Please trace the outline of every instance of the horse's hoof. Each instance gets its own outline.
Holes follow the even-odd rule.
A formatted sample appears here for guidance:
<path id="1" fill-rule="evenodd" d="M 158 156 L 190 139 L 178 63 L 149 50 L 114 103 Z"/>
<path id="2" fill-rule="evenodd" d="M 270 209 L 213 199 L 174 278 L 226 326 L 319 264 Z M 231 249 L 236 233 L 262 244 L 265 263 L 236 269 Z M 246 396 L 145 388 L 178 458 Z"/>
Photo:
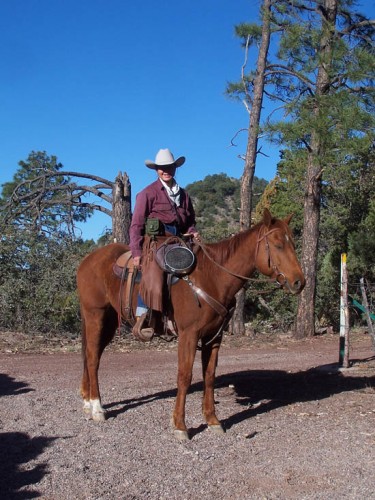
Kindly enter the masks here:
<path id="1" fill-rule="evenodd" d="M 189 436 L 187 431 L 180 430 L 176 429 L 175 428 L 173 432 L 178 441 L 187 441 L 189 440 Z"/>
<path id="2" fill-rule="evenodd" d="M 106 420 L 106 416 L 104 412 L 97 412 L 92 414 L 92 420 L 96 422 L 104 422 Z"/>
<path id="3" fill-rule="evenodd" d="M 214 425 L 208 425 L 208 428 L 213 432 L 220 435 L 225 434 L 225 432 L 223 428 L 220 424 L 216 424 Z"/>
<path id="4" fill-rule="evenodd" d="M 91 418 L 91 406 L 89 401 L 84 401 L 83 407 L 83 411 L 86 416 L 90 416 Z"/>

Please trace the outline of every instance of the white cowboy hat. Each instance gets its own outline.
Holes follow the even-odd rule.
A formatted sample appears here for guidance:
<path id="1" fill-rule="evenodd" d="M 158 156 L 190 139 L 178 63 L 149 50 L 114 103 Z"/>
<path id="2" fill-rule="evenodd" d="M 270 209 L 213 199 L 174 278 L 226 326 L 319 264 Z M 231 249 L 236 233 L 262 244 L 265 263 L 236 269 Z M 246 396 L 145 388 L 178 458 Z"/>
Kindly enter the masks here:
<path id="1" fill-rule="evenodd" d="M 182 165 L 185 161 L 185 156 L 179 157 L 176 161 L 173 155 L 169 149 L 160 149 L 156 155 L 154 162 L 150 160 L 145 160 L 145 165 L 149 168 L 157 170 L 159 166 L 160 167 L 173 166 L 178 167 Z"/>

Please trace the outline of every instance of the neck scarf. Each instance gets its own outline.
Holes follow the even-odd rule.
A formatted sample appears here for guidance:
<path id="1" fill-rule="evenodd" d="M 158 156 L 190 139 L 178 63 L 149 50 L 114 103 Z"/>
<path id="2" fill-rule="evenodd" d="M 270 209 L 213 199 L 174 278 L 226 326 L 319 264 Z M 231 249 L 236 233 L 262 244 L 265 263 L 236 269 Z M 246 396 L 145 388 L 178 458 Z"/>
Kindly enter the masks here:
<path id="1" fill-rule="evenodd" d="M 180 188 L 176 181 L 174 181 L 174 183 L 171 188 L 161 179 L 160 180 L 162 184 L 166 190 L 168 195 L 171 200 L 176 206 L 180 206 Z"/>

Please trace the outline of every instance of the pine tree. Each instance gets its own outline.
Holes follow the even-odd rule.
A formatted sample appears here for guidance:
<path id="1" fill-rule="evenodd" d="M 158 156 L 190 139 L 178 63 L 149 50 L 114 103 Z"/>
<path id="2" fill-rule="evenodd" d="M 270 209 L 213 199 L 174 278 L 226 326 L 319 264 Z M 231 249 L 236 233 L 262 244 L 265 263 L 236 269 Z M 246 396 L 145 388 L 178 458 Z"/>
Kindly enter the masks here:
<path id="1" fill-rule="evenodd" d="M 306 166 L 304 192 L 304 217 L 302 251 L 302 265 L 307 278 L 307 284 L 300 298 L 295 329 L 296 337 L 312 336 L 315 331 L 315 309 L 318 250 L 323 189 L 337 167 L 350 152 L 350 147 L 359 142 L 362 136 L 370 134 L 372 122 L 370 112 L 373 105 L 371 90 L 371 80 L 374 61 L 372 51 L 373 23 L 350 10 L 351 2 L 341 2 L 337 0 L 301 2 L 296 6 L 303 15 L 298 24 L 292 21 L 282 35 L 278 57 L 284 63 L 275 64 L 272 68 L 278 79 L 275 83 L 278 92 L 287 102 L 288 120 L 270 126 L 271 132 L 279 131 L 281 141 L 295 149 L 304 149 L 306 153 Z"/>

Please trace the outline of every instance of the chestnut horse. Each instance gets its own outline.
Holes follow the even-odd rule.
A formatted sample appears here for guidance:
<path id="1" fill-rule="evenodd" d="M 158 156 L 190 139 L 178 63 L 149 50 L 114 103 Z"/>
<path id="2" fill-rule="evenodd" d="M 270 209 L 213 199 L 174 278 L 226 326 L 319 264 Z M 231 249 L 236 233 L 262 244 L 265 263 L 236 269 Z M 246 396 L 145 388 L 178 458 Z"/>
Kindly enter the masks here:
<path id="1" fill-rule="evenodd" d="M 235 304 L 235 295 L 256 270 L 268 277 L 289 293 L 298 294 L 304 287 L 305 279 L 295 253 L 294 243 L 289 225 L 291 216 L 284 220 L 275 219 L 266 208 L 262 221 L 251 228 L 219 242 L 210 244 L 199 244 L 194 250 L 196 257 L 196 265 L 192 273 L 172 286 L 168 316 L 178 332 L 178 360 L 177 393 L 172 421 L 174 432 L 178 439 L 189 439 L 185 420 L 185 407 L 186 397 L 192 378 L 192 370 L 197 347 L 200 340 L 204 388 L 203 399 L 203 414 L 209 428 L 217 432 L 224 432 L 215 412 L 214 401 L 214 383 L 221 338 L 217 333 L 228 318 L 228 312 Z M 129 249 L 126 245 L 114 243 L 95 250 L 84 259 L 78 269 L 77 278 L 82 320 L 82 334 L 83 372 L 81 391 L 84 402 L 84 410 L 96 421 L 105 421 L 105 412 L 101 404 L 98 380 L 98 372 L 101 355 L 116 332 L 121 305 L 120 292 L 120 280 L 114 275 L 113 266 L 119 256 Z"/>

